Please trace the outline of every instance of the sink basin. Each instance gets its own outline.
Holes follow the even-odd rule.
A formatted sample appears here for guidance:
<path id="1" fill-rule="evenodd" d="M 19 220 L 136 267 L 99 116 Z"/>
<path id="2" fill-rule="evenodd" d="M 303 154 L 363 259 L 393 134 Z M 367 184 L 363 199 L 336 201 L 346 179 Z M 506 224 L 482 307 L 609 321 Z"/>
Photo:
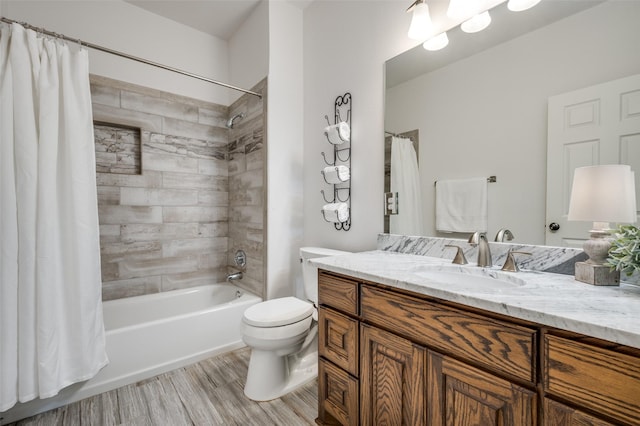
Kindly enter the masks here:
<path id="1" fill-rule="evenodd" d="M 504 290 L 513 289 L 525 285 L 526 281 L 513 275 L 508 273 L 487 268 L 477 268 L 472 266 L 466 267 L 460 267 L 444 266 L 438 266 L 422 268 L 414 274 L 429 281 L 430 286 L 446 289 L 457 290 L 468 290 L 476 292 L 499 292 Z"/>

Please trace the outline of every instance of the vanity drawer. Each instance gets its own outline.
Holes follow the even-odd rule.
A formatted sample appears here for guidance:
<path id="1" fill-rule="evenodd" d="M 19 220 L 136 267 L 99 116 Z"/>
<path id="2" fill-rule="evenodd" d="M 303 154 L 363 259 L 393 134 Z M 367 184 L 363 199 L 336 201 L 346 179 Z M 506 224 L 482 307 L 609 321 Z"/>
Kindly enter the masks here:
<path id="1" fill-rule="evenodd" d="M 318 299 L 320 304 L 330 306 L 347 314 L 354 315 L 358 315 L 358 282 L 353 280 L 336 276 L 319 270 L 318 287 Z"/>
<path id="2" fill-rule="evenodd" d="M 319 359 L 318 371 L 319 413 L 319 418 L 322 424 L 335 424 L 334 419 L 341 425 L 357 426 L 359 423 L 359 384 L 358 380 L 352 377 L 347 373 L 323 359 Z"/>
<path id="3" fill-rule="evenodd" d="M 358 376 L 358 321 L 354 319 L 322 306 L 319 310 L 319 354 L 356 377 Z"/>
<path id="4" fill-rule="evenodd" d="M 471 363 L 481 364 L 496 371 L 507 373 L 531 383 L 535 381 L 535 352 L 536 330 L 469 313 L 450 307 L 408 296 L 390 292 L 363 284 L 361 291 L 361 315 L 364 320 L 405 336 L 417 342 L 460 357 Z"/>
<path id="5" fill-rule="evenodd" d="M 640 358 L 616 352 L 606 349 L 547 334 L 544 339 L 545 348 L 544 365 L 544 391 L 564 398 L 577 404 L 594 410 L 630 424 L 640 424 Z"/>

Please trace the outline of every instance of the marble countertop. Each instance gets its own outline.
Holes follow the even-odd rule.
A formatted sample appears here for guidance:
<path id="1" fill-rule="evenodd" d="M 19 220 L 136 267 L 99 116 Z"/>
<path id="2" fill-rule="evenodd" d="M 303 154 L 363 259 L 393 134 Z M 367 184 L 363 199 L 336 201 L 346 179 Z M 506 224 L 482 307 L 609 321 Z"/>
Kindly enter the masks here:
<path id="1" fill-rule="evenodd" d="M 453 265 L 447 259 L 377 250 L 358 253 L 312 259 L 312 263 L 322 269 L 411 291 L 464 305 L 606 340 L 640 349 L 640 286 L 623 284 L 618 287 L 598 287 L 576 281 L 573 276 L 535 271 L 522 271 L 515 273 L 502 272 L 499 267 L 489 268 L 479 268 L 474 265 Z M 466 273 L 475 276 L 482 275 L 487 279 L 500 278 L 506 284 L 483 288 L 482 283 L 475 286 L 446 284 L 446 278 Z"/>

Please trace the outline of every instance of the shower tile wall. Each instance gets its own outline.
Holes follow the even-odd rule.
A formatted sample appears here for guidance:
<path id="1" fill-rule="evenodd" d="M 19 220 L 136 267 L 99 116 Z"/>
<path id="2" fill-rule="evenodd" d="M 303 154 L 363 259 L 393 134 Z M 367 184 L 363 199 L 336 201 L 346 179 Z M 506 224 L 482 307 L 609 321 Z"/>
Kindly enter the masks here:
<path id="1" fill-rule="evenodd" d="M 229 224 L 230 200 L 261 197 L 262 185 L 246 185 L 246 192 L 229 196 L 229 170 L 238 170 L 233 161 L 228 161 L 229 130 L 224 126 L 230 112 L 228 107 L 204 102 L 92 75 L 91 82 L 94 119 L 96 123 L 96 146 L 103 291 L 103 299 L 107 300 L 224 281 L 226 277 L 230 229 Z M 235 185 L 237 190 L 243 191 L 245 185 Z M 142 147 L 136 153 L 135 144 Z M 252 271 L 251 276 L 259 276 Z"/>
<path id="2" fill-rule="evenodd" d="M 267 83 L 266 78 L 251 89 L 264 95 L 262 99 L 249 95 L 244 95 L 231 105 L 229 113 L 230 118 L 239 113 L 245 113 L 244 118 L 235 120 L 233 128 L 229 132 L 229 256 L 228 260 L 229 272 L 236 271 L 233 258 L 236 250 L 241 249 L 247 253 L 247 266 L 242 280 L 237 282 L 237 285 L 263 297 L 267 294 L 263 285 L 266 281 L 265 265 L 266 255 L 266 233 L 265 229 L 266 217 L 266 192 L 265 188 L 266 176 L 265 168 L 266 160 L 266 111 Z"/>

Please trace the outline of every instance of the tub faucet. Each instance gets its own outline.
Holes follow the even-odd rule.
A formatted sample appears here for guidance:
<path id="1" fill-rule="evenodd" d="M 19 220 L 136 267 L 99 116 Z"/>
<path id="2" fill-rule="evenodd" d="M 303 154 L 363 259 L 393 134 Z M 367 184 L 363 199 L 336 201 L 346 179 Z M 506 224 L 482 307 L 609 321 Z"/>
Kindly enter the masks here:
<path id="1" fill-rule="evenodd" d="M 489 267 L 493 266 L 491 254 L 489 245 L 488 241 L 486 237 L 486 233 L 476 232 L 472 234 L 468 241 L 473 247 L 478 246 L 478 251 L 477 266 L 482 267 Z"/>
<path id="2" fill-rule="evenodd" d="M 240 270 L 239 272 L 229 274 L 227 277 L 227 281 L 230 282 L 235 280 L 239 280 L 243 278 L 243 274 Z"/>
<path id="3" fill-rule="evenodd" d="M 514 237 L 512 233 L 509 229 L 503 228 L 502 228 L 497 233 L 494 241 L 499 242 L 504 242 L 505 238 L 509 241 L 513 240 Z"/>

